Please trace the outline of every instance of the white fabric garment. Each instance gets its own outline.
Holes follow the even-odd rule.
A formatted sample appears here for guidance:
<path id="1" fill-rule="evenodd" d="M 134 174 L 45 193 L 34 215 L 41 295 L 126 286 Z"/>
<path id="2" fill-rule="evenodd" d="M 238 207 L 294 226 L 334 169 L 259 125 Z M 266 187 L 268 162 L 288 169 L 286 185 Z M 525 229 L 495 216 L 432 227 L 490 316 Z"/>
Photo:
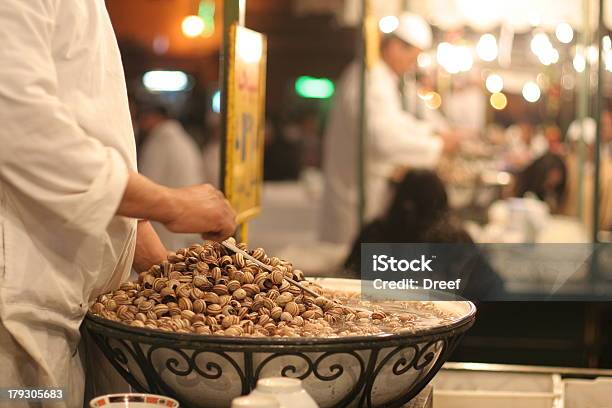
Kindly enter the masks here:
<path id="1" fill-rule="evenodd" d="M 151 130 L 143 144 L 139 157 L 139 172 L 159 184 L 173 188 L 179 188 L 203 183 L 203 175 L 202 154 L 196 143 L 186 132 L 180 123 L 174 120 L 166 120 Z M 202 241 L 201 237 L 196 234 L 178 234 L 168 231 L 162 224 L 154 222 L 152 224 L 167 249 L 174 250 L 189 246 L 194 243 Z"/>
<path id="2" fill-rule="evenodd" d="M 468 85 L 468 86 L 446 93 L 443 98 L 444 102 L 444 112 L 449 121 L 454 127 L 479 132 L 484 129 L 486 124 L 487 100 L 482 90 L 478 87 L 474 85 Z"/>
<path id="3" fill-rule="evenodd" d="M 441 113 L 440 109 L 434 109 L 428 108 L 425 100 L 421 98 L 417 95 L 418 89 L 418 84 L 414 78 L 414 75 L 406 75 L 404 79 L 404 95 L 406 110 L 415 117 L 425 122 L 430 126 L 431 130 L 435 133 L 447 132 L 451 131 L 447 118 Z"/>
<path id="4" fill-rule="evenodd" d="M 0 167 L 0 328 L 3 343 L 12 346 L 0 349 L 0 387 L 48 386 L 65 388 L 66 400 L 55 406 L 80 407 L 82 403 L 84 375 L 76 350 L 79 339 L 79 326 L 91 301 L 99 294 L 117 286 L 129 273 L 134 253 L 136 221 L 114 215 L 128 180 L 128 169 L 136 170 L 134 140 L 120 55 L 103 0 L 1 0 L 0 5 Z"/>
<path id="5" fill-rule="evenodd" d="M 383 211 L 389 198 L 389 178 L 398 166 L 407 166 L 414 168 L 432 168 L 437 164 L 442 148 L 442 141 L 434 135 L 431 127 L 428 123 L 418 120 L 402 109 L 398 78 L 383 61 L 379 61 L 366 75 L 366 113 L 367 121 L 365 149 L 366 201 L 365 221 L 370 221 Z M 358 232 L 358 145 L 359 85 L 359 64 L 353 63 L 346 70 L 339 82 L 324 141 L 324 162 L 325 182 L 321 221 L 321 239 L 330 242 L 347 244 L 352 242 Z"/>

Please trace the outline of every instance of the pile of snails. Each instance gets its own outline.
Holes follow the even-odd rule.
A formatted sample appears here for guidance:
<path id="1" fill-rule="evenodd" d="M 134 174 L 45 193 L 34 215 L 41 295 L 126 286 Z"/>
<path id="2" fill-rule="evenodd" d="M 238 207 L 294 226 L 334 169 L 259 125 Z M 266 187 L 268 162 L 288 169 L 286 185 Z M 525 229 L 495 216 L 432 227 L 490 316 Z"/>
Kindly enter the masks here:
<path id="1" fill-rule="evenodd" d="M 369 310 L 356 310 L 341 303 L 346 299 L 305 280 L 302 272 L 292 267 L 291 263 L 275 257 L 269 257 L 261 247 L 250 251 L 244 243 L 236 245 L 261 262 L 274 268 L 269 272 L 240 254 L 231 253 L 217 242 L 208 241 L 171 253 L 166 260 L 139 275 L 138 281 L 122 283 L 118 290 L 99 296 L 90 309 L 95 315 L 132 326 L 181 333 L 195 333 L 205 335 L 238 336 L 326 337 L 377 334 L 384 330 L 396 331 L 409 326 L 414 317 L 409 313 L 388 315 L 379 309 Z M 285 277 L 292 278 L 322 296 L 311 296 L 288 282 Z"/>

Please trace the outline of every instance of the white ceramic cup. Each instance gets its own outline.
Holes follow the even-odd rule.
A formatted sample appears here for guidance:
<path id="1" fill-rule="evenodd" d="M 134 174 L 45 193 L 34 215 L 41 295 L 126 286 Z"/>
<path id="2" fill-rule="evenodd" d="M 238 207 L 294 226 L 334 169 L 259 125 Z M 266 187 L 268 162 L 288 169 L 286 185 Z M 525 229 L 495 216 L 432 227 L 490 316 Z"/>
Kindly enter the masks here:
<path id="1" fill-rule="evenodd" d="M 318 408 L 318 405 L 302 386 L 301 381 L 293 378 L 279 377 L 259 379 L 257 385 L 251 394 L 254 395 L 274 396 L 280 404 L 279 408 Z"/>
<path id="2" fill-rule="evenodd" d="M 129 393 L 125 393 L 121 394 L 110 394 L 97 397 L 91 400 L 89 404 L 91 408 L 159 408 L 163 407 L 170 408 L 179 408 L 179 403 L 175 400 L 171 398 L 163 396 L 151 394 Z"/>
<path id="3" fill-rule="evenodd" d="M 236 398 L 232 401 L 231 408 L 280 408 L 280 404 L 276 398 L 272 396 L 262 395 L 255 395 L 251 394 L 249 395 Z"/>

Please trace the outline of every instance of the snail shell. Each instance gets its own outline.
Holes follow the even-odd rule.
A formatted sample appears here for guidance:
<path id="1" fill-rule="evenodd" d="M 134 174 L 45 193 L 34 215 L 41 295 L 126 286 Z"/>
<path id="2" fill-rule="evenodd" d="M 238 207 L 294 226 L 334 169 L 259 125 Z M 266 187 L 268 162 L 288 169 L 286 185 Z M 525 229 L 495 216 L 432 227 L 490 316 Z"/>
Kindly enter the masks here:
<path id="1" fill-rule="evenodd" d="M 230 326 L 237 325 L 241 322 L 240 321 L 239 317 L 234 315 L 229 315 L 231 316 L 225 316 L 222 321 L 222 327 L 226 329 L 230 327 Z"/>
<path id="2" fill-rule="evenodd" d="M 180 297 L 178 301 L 178 307 L 182 310 L 192 310 L 193 308 L 193 304 L 191 300 L 187 297 Z"/>
<path id="3" fill-rule="evenodd" d="M 96 314 L 100 314 L 105 310 L 105 306 L 101 303 L 100 302 L 96 302 L 91 308 L 92 312 Z"/>
<path id="4" fill-rule="evenodd" d="M 196 299 L 193 303 L 192 310 L 196 313 L 201 313 L 205 311 L 206 309 L 206 302 L 202 299 Z"/>
<path id="5" fill-rule="evenodd" d="M 229 292 L 233 292 L 236 290 L 241 288 L 241 283 L 237 280 L 232 280 L 227 283 L 227 289 Z"/>
<path id="6" fill-rule="evenodd" d="M 220 305 L 216 304 L 209 304 L 207 307 L 207 313 L 214 316 L 219 314 L 222 312 L 222 308 Z"/>
<path id="7" fill-rule="evenodd" d="M 279 320 L 283 311 L 282 307 L 276 306 L 270 310 L 270 316 L 275 320 Z"/>
<path id="8" fill-rule="evenodd" d="M 252 284 L 244 284 L 242 287 L 242 289 L 246 291 L 247 295 L 247 296 L 252 297 L 256 294 L 260 293 L 260 289 L 258 285 Z"/>
<path id="9" fill-rule="evenodd" d="M 374 320 L 381 320 L 386 318 L 387 317 L 385 313 L 381 311 L 376 311 L 371 314 L 371 318 Z"/>
<path id="10" fill-rule="evenodd" d="M 208 278 L 203 275 L 198 275 L 193 278 L 192 282 L 195 287 L 200 289 L 203 290 L 207 290 L 213 287 L 212 286 L 212 285 L 208 279 Z"/>
<path id="11" fill-rule="evenodd" d="M 272 318 L 268 315 L 261 315 L 257 321 L 259 325 L 264 326 L 268 323 L 272 321 Z"/>
<path id="12" fill-rule="evenodd" d="M 284 279 L 284 275 L 283 272 L 277 269 L 270 274 L 270 278 L 272 282 L 276 285 L 281 285 Z"/>
<path id="13" fill-rule="evenodd" d="M 244 268 L 242 271 L 244 275 L 242 284 L 252 284 L 254 281 L 254 274 L 250 269 Z"/>
<path id="14" fill-rule="evenodd" d="M 284 292 L 279 295 L 275 300 L 278 305 L 283 307 L 289 302 L 293 301 L 294 297 L 293 294 L 292 294 L 288 292 Z"/>
<path id="15" fill-rule="evenodd" d="M 247 297 L 247 293 L 244 289 L 240 288 L 236 290 L 232 293 L 232 295 L 233 297 L 238 300 L 242 300 L 246 298 Z"/>
<path id="16" fill-rule="evenodd" d="M 177 296 L 182 297 L 189 298 L 192 287 L 192 285 L 187 283 L 182 283 L 184 284 L 180 284 L 176 291 Z"/>
<path id="17" fill-rule="evenodd" d="M 219 304 L 220 300 L 219 295 L 213 292 L 205 292 L 203 296 L 200 298 L 203 300 L 208 304 Z"/>
<path id="18" fill-rule="evenodd" d="M 191 320 L 195 315 L 195 313 L 191 310 L 183 310 L 180 316 L 184 319 L 191 321 Z"/>
<path id="19" fill-rule="evenodd" d="M 284 311 L 289 313 L 293 316 L 297 316 L 299 313 L 299 308 L 298 304 L 292 301 L 287 303 L 286 304 L 284 307 Z"/>
<path id="20" fill-rule="evenodd" d="M 152 309 L 154 305 L 153 306 L 153 302 L 147 300 L 143 300 L 145 301 L 140 302 L 138 306 L 139 311 L 144 312 L 146 312 Z M 110 310 L 111 310 L 108 306 L 107 304 L 107 308 Z"/>
<path id="21" fill-rule="evenodd" d="M 227 286 L 223 284 L 215 284 L 212 289 L 213 292 L 219 295 L 225 295 L 229 294 L 229 291 Z"/>

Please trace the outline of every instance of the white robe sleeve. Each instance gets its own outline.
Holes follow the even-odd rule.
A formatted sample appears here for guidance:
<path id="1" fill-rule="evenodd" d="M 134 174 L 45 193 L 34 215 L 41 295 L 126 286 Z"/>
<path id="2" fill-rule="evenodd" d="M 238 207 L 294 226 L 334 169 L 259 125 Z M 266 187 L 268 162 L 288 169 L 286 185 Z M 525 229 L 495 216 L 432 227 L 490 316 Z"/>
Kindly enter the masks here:
<path id="1" fill-rule="evenodd" d="M 399 92 L 394 89 L 394 85 L 385 78 L 381 78 L 380 73 L 373 73 L 368 83 L 367 96 L 367 126 L 369 138 L 368 144 L 373 151 L 380 156 L 386 158 L 387 163 L 395 165 L 407 165 L 411 167 L 433 167 L 437 164 L 442 148 L 442 141 L 433 134 L 433 130 L 429 124 L 418 120 L 401 108 L 401 102 Z"/>
<path id="2" fill-rule="evenodd" d="M 0 48 L 0 180 L 17 200 L 18 204 L 27 208 L 41 208 L 65 221 L 65 226 L 95 235 L 104 231 L 116 211 L 127 183 L 128 173 L 127 164 L 117 150 L 103 145 L 99 140 L 85 133 L 76 121 L 74 113 L 58 96 L 58 85 L 52 49 L 53 30 L 66 29 L 55 17 L 55 0 L 0 0 L 0 37 L 2 41 Z"/>

